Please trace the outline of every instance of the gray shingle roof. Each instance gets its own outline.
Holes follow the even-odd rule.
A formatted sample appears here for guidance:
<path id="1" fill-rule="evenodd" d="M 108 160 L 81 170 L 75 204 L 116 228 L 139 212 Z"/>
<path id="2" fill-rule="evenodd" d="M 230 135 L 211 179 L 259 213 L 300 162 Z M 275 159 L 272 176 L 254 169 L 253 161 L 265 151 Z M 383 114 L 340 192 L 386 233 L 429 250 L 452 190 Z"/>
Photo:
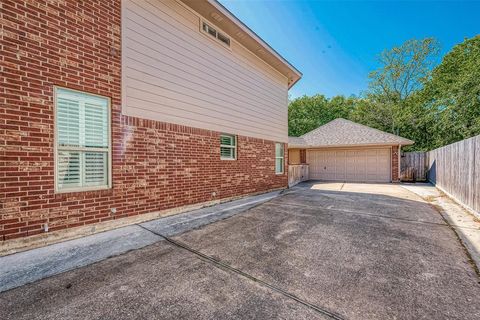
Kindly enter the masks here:
<path id="1" fill-rule="evenodd" d="M 338 118 L 309 132 L 299 137 L 289 137 L 289 147 L 323 147 L 346 146 L 379 145 L 412 145 L 414 141 L 392 134 L 385 132 L 363 125 L 342 118 Z"/>

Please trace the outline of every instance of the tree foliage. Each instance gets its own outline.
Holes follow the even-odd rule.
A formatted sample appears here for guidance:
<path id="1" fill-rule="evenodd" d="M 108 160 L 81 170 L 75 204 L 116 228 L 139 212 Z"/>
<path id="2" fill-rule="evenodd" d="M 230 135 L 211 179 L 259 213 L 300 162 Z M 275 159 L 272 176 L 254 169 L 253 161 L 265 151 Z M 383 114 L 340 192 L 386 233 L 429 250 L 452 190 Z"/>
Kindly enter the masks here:
<path id="1" fill-rule="evenodd" d="M 370 81 L 369 85 L 370 93 L 380 97 L 386 102 L 396 104 L 406 100 L 419 90 L 430 76 L 431 70 L 439 50 L 439 43 L 433 38 L 426 38 L 422 40 L 411 39 L 401 45 L 388 50 L 385 50 L 379 55 L 378 60 L 380 67 L 369 74 Z"/>
<path id="2" fill-rule="evenodd" d="M 444 58 L 441 64 L 433 70 L 431 79 L 427 83 L 423 92 L 423 105 L 430 110 L 433 115 L 431 135 L 432 133 L 433 148 L 454 142 L 476 135 L 480 134 L 480 35 L 470 39 L 467 39 L 462 43 L 454 47 Z"/>
<path id="3" fill-rule="evenodd" d="M 400 121 L 404 114 L 409 112 L 407 108 L 411 105 L 409 100 L 417 91 L 421 89 L 430 75 L 433 64 L 439 52 L 439 44 L 434 38 L 426 38 L 422 40 L 411 39 L 401 45 L 388 50 L 385 50 L 379 55 L 378 60 L 380 67 L 369 74 L 369 87 L 368 98 L 376 105 L 376 109 L 381 109 L 383 111 L 381 121 L 384 125 L 383 130 L 399 135 L 399 130 L 402 125 Z"/>
<path id="4" fill-rule="evenodd" d="M 329 99 L 322 95 L 306 96 L 292 100 L 289 105 L 289 135 L 298 136 L 332 120 L 341 117 L 385 131 L 400 135 L 415 141 L 415 145 L 408 148 L 412 150 L 428 150 L 476 135 L 480 133 L 480 36 L 475 36 L 454 47 L 443 59 L 440 64 L 434 67 L 439 48 L 438 42 L 433 37 L 420 40 L 410 40 L 399 46 L 382 52 L 379 58 L 379 68 L 370 73 L 369 90 L 360 97 L 348 97 L 338 96 Z"/>
<path id="5" fill-rule="evenodd" d="M 288 113 L 289 121 L 289 135 L 294 136 L 299 136 L 316 128 L 319 126 L 337 118 L 348 118 L 350 113 L 354 106 L 354 99 L 341 96 L 337 96 L 329 99 L 322 95 L 315 95 L 310 97 L 306 96 L 301 97 L 294 100 L 289 103 Z"/>

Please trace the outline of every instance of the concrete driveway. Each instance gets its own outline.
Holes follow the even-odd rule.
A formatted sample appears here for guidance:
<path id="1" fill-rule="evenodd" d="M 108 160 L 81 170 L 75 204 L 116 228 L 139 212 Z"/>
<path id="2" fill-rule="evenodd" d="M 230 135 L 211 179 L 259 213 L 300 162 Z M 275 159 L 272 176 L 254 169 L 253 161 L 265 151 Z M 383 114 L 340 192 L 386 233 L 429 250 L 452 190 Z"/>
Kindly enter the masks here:
<path id="1" fill-rule="evenodd" d="M 181 234 L 139 250 L 134 251 L 5 292 L 0 295 L 0 308 L 3 319 L 244 319 L 480 319 L 480 279 L 455 234 L 433 207 L 399 185 L 320 183 L 309 182 L 300 185 L 270 201 L 228 218 Z"/>

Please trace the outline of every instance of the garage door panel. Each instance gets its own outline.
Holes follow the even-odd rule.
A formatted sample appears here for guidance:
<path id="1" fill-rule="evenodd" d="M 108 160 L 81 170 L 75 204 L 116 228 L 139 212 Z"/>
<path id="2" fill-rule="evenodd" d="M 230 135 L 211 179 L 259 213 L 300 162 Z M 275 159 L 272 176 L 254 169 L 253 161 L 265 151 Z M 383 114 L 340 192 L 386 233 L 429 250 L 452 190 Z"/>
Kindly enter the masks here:
<path id="1" fill-rule="evenodd" d="M 345 180 L 348 181 L 357 181 L 355 166 L 356 168 L 356 155 L 355 151 L 348 150 L 347 152 L 346 150 L 346 175 Z"/>
<path id="2" fill-rule="evenodd" d="M 345 169 L 346 171 L 346 152 L 344 151 L 336 151 L 335 154 L 335 180 L 345 180 L 346 174 Z"/>
<path id="3" fill-rule="evenodd" d="M 390 156 L 390 149 L 377 149 L 378 154 L 384 156 Z"/>
<path id="4" fill-rule="evenodd" d="M 366 173 L 366 168 L 367 164 L 366 157 L 366 152 L 364 151 L 359 151 L 355 152 L 356 157 L 355 160 L 355 169 L 354 167 L 355 173 L 355 181 L 365 181 L 367 180 Z"/>
<path id="5" fill-rule="evenodd" d="M 355 167 L 356 163 L 355 162 L 355 158 L 351 156 L 347 156 L 346 165 L 346 173 L 345 180 L 348 181 L 356 181 L 356 176 Z"/>
<path id="6" fill-rule="evenodd" d="M 371 148 L 369 149 L 321 150 L 308 150 L 307 155 L 308 162 L 310 165 L 310 175 L 312 179 L 363 182 L 390 182 L 390 167 L 391 161 L 390 152 L 390 148 Z"/>
<path id="7" fill-rule="evenodd" d="M 309 163 L 309 174 L 311 179 L 321 179 L 320 174 L 321 171 L 320 168 L 322 166 L 323 162 L 321 158 L 321 152 L 307 152 L 307 163 Z"/>
<path id="8" fill-rule="evenodd" d="M 328 180 L 335 180 L 335 152 L 333 151 L 323 151 L 325 152 L 321 152 L 323 159 L 323 164 L 321 168 L 320 166 L 321 174 L 321 179 Z"/>

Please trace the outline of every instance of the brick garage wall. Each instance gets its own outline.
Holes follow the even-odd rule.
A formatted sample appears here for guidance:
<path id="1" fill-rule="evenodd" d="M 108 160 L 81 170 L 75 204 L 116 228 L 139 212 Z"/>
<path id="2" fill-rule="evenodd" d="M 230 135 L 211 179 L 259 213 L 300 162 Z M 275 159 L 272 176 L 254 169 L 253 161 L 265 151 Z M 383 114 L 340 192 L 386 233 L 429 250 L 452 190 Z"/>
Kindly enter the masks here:
<path id="1" fill-rule="evenodd" d="M 287 186 L 287 175 L 275 175 L 274 168 L 275 151 L 274 142 L 238 136 L 238 161 L 221 161 L 219 157 L 219 133 L 210 131 L 123 116 L 121 110 L 120 0 L 100 1 L 55 0 L 43 1 L 14 1 L 4 0 L 0 3 L 1 45 L 0 67 L 3 76 L 0 90 L 0 241 L 43 233 L 42 225 L 47 222 L 51 231 L 89 224 L 227 197 L 249 194 Z M 112 99 L 113 190 L 60 194 L 54 194 L 53 113 L 53 89 L 55 85 L 107 96 Z M 118 210 L 114 217 L 110 212 L 112 206 Z"/>
<path id="2" fill-rule="evenodd" d="M 400 181 L 399 174 L 399 146 L 392 146 L 391 157 L 392 157 L 391 166 L 392 172 L 391 176 L 392 178 L 392 182 L 398 182 Z"/>

